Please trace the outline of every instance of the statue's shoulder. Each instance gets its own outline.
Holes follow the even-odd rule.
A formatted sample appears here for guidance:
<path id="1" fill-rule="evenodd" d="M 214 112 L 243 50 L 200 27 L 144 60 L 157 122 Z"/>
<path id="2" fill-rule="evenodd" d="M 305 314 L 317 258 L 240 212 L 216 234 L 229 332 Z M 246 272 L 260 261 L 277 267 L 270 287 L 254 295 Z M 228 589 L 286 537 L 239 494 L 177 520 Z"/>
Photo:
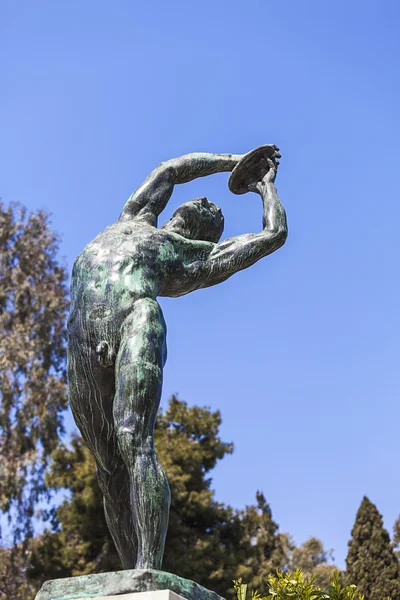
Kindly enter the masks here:
<path id="1" fill-rule="evenodd" d="M 111 224 L 101 231 L 86 245 L 81 253 L 77 258 L 75 262 L 88 255 L 92 255 L 102 249 L 105 249 L 115 244 L 118 239 L 124 237 L 124 234 L 130 233 L 129 227 L 125 224 L 117 221 L 117 222 Z"/>

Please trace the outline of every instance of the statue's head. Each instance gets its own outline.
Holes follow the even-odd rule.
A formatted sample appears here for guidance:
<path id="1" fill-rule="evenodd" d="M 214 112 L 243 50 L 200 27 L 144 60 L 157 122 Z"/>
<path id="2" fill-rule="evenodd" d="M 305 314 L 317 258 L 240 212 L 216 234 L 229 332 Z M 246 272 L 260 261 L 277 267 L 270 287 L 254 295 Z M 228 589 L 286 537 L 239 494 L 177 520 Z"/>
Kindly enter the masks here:
<path id="1" fill-rule="evenodd" d="M 219 241 L 224 229 L 224 218 L 220 208 L 203 197 L 182 204 L 174 213 L 170 221 L 164 224 L 162 228 L 179 234 L 188 239 L 193 239 L 213 242 L 216 243 Z"/>

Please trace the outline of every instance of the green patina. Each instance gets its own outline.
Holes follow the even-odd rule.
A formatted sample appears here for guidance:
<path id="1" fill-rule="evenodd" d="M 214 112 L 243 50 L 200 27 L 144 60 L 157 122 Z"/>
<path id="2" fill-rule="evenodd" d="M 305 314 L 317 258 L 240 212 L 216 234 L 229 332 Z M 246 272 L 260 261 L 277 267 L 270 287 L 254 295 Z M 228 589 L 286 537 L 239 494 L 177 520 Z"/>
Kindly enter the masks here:
<path id="1" fill-rule="evenodd" d="M 221 600 L 220 596 L 194 582 L 166 572 L 150 570 L 128 570 L 110 573 L 106 573 L 55 580 L 46 582 L 37 595 L 35 600 L 74 600 L 79 598 L 92 599 L 97 597 L 119 595 L 137 592 L 155 591 L 168 589 L 182 596 L 188 600 Z"/>
<path id="2" fill-rule="evenodd" d="M 160 249 L 160 251 L 157 260 L 162 264 L 166 264 L 166 265 L 171 261 L 173 261 L 177 259 L 179 255 L 175 248 L 174 247 L 171 243 L 164 243 Z"/>
<path id="3" fill-rule="evenodd" d="M 121 281 L 121 284 L 125 284 L 129 281 L 129 287 L 139 290 L 146 284 L 145 272 L 144 274 L 145 269 L 143 267 L 137 266 Z"/>

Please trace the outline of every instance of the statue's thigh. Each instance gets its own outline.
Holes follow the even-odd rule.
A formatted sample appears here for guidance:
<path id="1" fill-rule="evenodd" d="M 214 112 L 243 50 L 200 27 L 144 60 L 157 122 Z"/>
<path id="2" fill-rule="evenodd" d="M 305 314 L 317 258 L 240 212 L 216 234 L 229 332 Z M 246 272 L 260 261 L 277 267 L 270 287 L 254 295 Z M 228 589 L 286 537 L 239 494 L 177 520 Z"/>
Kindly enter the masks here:
<path id="1" fill-rule="evenodd" d="M 118 450 L 113 428 L 113 403 L 115 391 L 115 382 L 114 369 L 107 369 L 99 365 L 95 349 L 84 342 L 75 340 L 70 342 L 68 349 L 69 402 L 76 423 L 84 440 L 94 455 L 99 466 L 108 471 L 113 468 Z"/>
<path id="2" fill-rule="evenodd" d="M 133 309 L 129 316 L 125 319 L 120 330 L 120 342 L 119 349 L 116 361 L 116 367 L 117 373 L 124 365 L 134 363 L 138 361 L 142 362 L 147 361 L 157 365 L 164 366 L 166 359 L 166 324 L 160 307 L 157 301 L 150 299 L 142 299 L 135 302 Z"/>
<path id="3" fill-rule="evenodd" d="M 151 430 L 159 406 L 162 386 L 162 373 L 166 358 L 166 328 L 161 309 L 156 301 L 147 299 L 137 301 L 131 315 L 125 320 L 121 329 L 121 338 L 116 360 L 116 392 L 114 402 L 114 422 L 117 430 L 129 431 L 137 435 Z"/>

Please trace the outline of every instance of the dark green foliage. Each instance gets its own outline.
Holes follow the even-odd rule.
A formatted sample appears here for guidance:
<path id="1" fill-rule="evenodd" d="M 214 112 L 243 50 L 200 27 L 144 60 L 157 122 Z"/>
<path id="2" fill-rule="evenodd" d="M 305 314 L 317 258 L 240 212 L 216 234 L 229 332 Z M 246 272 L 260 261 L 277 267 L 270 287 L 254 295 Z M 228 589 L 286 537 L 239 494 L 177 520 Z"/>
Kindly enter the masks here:
<path id="1" fill-rule="evenodd" d="M 263 494 L 258 492 L 256 496 L 257 506 L 248 506 L 245 510 L 240 512 L 242 531 L 242 543 L 246 549 L 242 560 L 238 561 L 236 574 L 248 582 L 253 588 L 262 589 L 265 585 L 267 576 L 279 568 L 286 566 L 287 558 L 284 538 L 278 534 L 278 526 L 272 518 L 271 510 Z"/>
<path id="2" fill-rule="evenodd" d="M 367 600 L 379 600 L 390 595 L 395 600 L 400 600 L 400 575 L 399 564 L 392 547 L 389 535 L 383 525 L 382 518 L 376 507 L 368 498 L 364 497 L 357 513 L 355 522 L 352 532 L 352 538 L 349 543 L 349 549 L 346 561 L 347 565 L 346 578 L 348 583 L 354 583 L 365 596 Z"/>
<path id="3" fill-rule="evenodd" d="M 395 554 L 399 561 L 400 555 L 400 517 L 398 517 L 395 522 L 393 528 L 393 539 L 392 543 L 395 553 Z"/>

